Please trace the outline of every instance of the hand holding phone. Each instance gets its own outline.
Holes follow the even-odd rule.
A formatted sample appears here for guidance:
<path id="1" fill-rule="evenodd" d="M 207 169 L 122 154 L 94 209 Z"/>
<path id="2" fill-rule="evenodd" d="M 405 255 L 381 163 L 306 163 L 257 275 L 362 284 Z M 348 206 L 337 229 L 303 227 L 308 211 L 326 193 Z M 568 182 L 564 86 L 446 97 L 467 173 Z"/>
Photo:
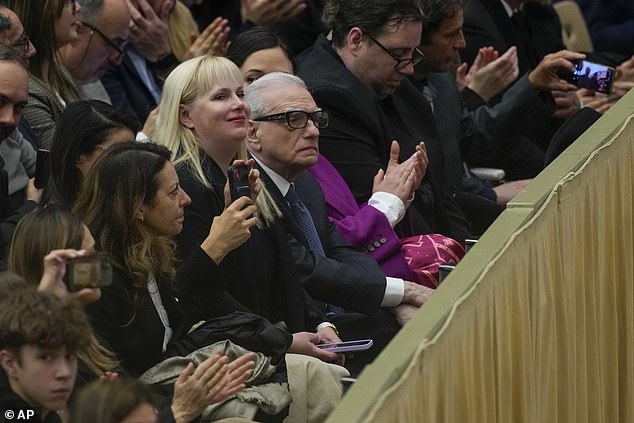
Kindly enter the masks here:
<path id="1" fill-rule="evenodd" d="M 575 71 L 571 73 L 567 71 L 562 74 L 562 78 L 580 88 L 583 88 L 606 94 L 610 92 L 615 72 L 615 69 L 611 67 L 583 60 L 574 62 Z"/>
<path id="2" fill-rule="evenodd" d="M 318 344 L 317 347 L 321 349 L 326 351 L 338 353 L 360 351 L 364 351 L 369 349 L 373 344 L 373 339 L 364 339 L 362 340 L 345 341 L 341 342 L 335 343 Z"/>
<path id="3" fill-rule="evenodd" d="M 251 197 L 249 181 L 249 174 L 250 170 L 246 163 L 240 163 L 229 166 L 227 173 L 228 180 L 231 200 L 233 202 L 242 196 Z"/>
<path id="4" fill-rule="evenodd" d="M 112 282 L 112 267 L 105 253 L 97 253 L 77 257 L 66 261 L 66 271 L 63 279 L 67 287 L 69 292 L 75 292 L 85 288 L 96 288 L 110 285 Z"/>

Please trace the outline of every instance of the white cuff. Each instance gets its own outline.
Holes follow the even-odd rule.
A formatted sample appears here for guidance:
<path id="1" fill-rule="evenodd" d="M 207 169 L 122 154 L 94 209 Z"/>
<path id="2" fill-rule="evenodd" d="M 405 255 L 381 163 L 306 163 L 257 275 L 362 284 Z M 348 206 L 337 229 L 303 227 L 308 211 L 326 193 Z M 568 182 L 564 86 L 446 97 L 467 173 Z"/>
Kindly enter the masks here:
<path id="1" fill-rule="evenodd" d="M 149 137 L 144 133 L 141 131 L 139 131 L 136 135 L 135 142 L 145 143 L 150 141 Z"/>
<path id="2" fill-rule="evenodd" d="M 316 328 L 316 332 L 318 332 L 323 329 L 326 328 L 332 328 L 336 335 L 339 336 L 339 332 L 335 325 L 333 323 L 329 322 L 321 322 Z"/>
<path id="3" fill-rule="evenodd" d="M 386 286 L 385 293 L 383 299 L 381 303 L 381 307 L 394 307 L 398 305 L 402 302 L 404 295 L 404 283 L 402 279 L 398 278 L 390 277 L 386 277 Z"/>
<path id="4" fill-rule="evenodd" d="M 387 192 L 380 192 L 380 191 L 373 194 L 368 201 L 368 205 L 372 206 L 384 214 L 393 228 L 396 224 L 402 220 L 405 214 L 405 207 L 403 201 L 395 195 Z"/>

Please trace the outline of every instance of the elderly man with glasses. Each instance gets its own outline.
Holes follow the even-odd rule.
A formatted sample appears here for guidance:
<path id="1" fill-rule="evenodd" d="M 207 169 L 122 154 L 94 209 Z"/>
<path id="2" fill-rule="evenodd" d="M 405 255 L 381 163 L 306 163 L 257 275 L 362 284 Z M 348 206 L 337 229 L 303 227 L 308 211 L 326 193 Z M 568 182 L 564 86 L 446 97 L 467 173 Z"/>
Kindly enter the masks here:
<path id="1" fill-rule="evenodd" d="M 319 154 L 319 133 L 329 127 L 329 114 L 317 105 L 301 79 L 290 74 L 275 72 L 262 77 L 248 87 L 244 97 L 252 108 L 247 133 L 247 147 L 260 169 L 262 180 L 280 209 L 298 274 L 305 290 L 316 300 L 329 304 L 327 315 L 338 327 L 344 340 L 373 338 L 375 346 L 366 352 L 357 352 L 347 366 L 354 374 L 375 357 L 397 331 L 411 313 L 421 306 L 433 290 L 403 279 L 386 277 L 374 259 L 349 245 L 327 216 L 327 206 L 318 183 L 306 170 L 317 162 Z"/>
<path id="2" fill-rule="evenodd" d="M 365 203 L 370 198 L 374 181 L 380 169 L 386 169 L 390 160 L 391 144 L 394 139 L 400 144 L 400 161 L 404 161 L 413 155 L 421 141 L 425 141 L 429 163 L 425 176 L 419 187 L 410 193 L 412 200 L 407 209 L 402 201 L 394 205 L 406 214 L 394 230 L 403 237 L 424 234 L 439 233 L 461 241 L 470 235 L 470 228 L 445 182 L 442 168 L 443 150 L 441 143 L 433 135 L 430 123 L 420 116 L 426 106 L 423 95 L 409 79 L 414 73 L 414 66 L 423 60 L 423 55 L 419 48 L 423 16 L 416 0 L 369 0 L 362 2 L 354 0 L 326 0 L 324 7 L 324 21 L 331 34 L 331 40 L 321 36 L 313 46 L 298 58 L 297 73 L 307 84 L 317 104 L 329 112 L 330 122 L 328 127 L 321 130 L 319 142 L 321 152 L 341 174 L 359 203 Z"/>
<path id="3" fill-rule="evenodd" d="M 80 86 L 100 79 L 110 65 L 118 65 L 121 61 L 126 46 L 128 42 L 130 15 L 126 0 L 77 0 L 81 6 L 77 17 L 80 23 L 78 40 L 65 47 L 59 52 L 65 66 L 71 74 L 75 82 Z"/>

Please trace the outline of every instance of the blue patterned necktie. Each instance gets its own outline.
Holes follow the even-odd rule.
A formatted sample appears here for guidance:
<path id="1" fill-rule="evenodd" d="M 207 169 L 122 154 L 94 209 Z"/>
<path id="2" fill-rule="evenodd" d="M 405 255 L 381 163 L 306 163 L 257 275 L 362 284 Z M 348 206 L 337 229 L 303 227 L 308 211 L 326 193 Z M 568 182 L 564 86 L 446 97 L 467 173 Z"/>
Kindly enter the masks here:
<path id="1" fill-rule="evenodd" d="M 285 197 L 289 204 L 291 210 L 299 228 L 306 238 L 309 248 L 316 254 L 325 257 L 325 253 L 312 218 L 308 210 L 299 197 L 296 192 L 293 184 L 292 183 Z"/>
<path id="2" fill-rule="evenodd" d="M 285 197 L 289 204 L 291 210 L 300 230 L 304 235 L 307 241 L 309 248 L 317 255 L 324 257 L 326 257 L 322 244 L 310 213 L 295 191 L 294 185 L 292 183 Z M 346 312 L 343 308 L 334 305 L 326 304 L 326 315 L 328 318 Z"/>

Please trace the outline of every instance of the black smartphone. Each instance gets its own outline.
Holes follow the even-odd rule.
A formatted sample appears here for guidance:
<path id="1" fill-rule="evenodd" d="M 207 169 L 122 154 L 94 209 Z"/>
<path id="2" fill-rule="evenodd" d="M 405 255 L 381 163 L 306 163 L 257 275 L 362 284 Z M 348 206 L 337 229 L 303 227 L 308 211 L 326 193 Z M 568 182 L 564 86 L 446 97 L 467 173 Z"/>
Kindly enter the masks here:
<path id="1" fill-rule="evenodd" d="M 249 174 L 249 167 L 245 164 L 240 164 L 236 165 L 231 165 L 228 169 L 227 173 L 229 185 L 231 200 L 232 202 L 238 199 L 239 197 L 244 196 L 250 197 Z"/>
<path id="2" fill-rule="evenodd" d="M 566 72 L 562 77 L 564 79 L 580 88 L 585 88 L 594 91 L 606 94 L 610 92 L 615 72 L 615 69 L 609 66 L 603 65 L 583 60 L 574 62 L 575 70 L 573 73 Z"/>
<path id="3" fill-rule="evenodd" d="M 34 183 L 36 188 L 40 189 L 44 188 L 46 184 L 48 179 L 49 165 L 49 150 L 43 149 L 38 149 L 36 155 L 36 165 L 35 178 Z"/>
<path id="4" fill-rule="evenodd" d="M 96 253 L 83 256 L 67 261 L 66 266 L 66 272 L 63 279 L 66 284 L 69 291 L 74 292 L 78 291 L 84 288 L 96 288 L 110 285 L 112 282 L 112 267 L 105 253 Z"/>

